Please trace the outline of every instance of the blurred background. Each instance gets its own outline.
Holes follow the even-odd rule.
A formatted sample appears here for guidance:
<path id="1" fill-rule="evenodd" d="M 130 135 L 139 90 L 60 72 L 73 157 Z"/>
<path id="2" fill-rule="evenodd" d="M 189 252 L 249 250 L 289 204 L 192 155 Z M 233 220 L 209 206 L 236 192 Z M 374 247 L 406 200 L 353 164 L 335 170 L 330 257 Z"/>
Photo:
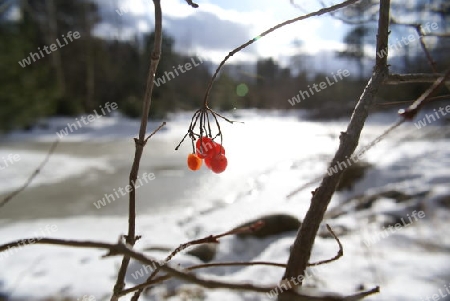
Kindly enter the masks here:
<path id="1" fill-rule="evenodd" d="M 345 130 L 352 111 L 370 77 L 375 60 L 378 1 L 366 0 L 337 12 L 288 25 L 262 38 L 258 34 L 279 23 L 339 2 L 338 1 L 240 0 L 197 1 L 199 8 L 194 9 L 181 0 L 162 0 L 164 34 L 161 60 L 158 67 L 149 118 L 149 134 L 164 121 L 168 123 L 147 143 L 138 175 L 154 174 L 137 189 L 137 233 L 144 236 L 135 247 L 159 259 L 185 241 L 224 231 L 265 215 L 276 219 L 276 229 L 264 237 L 227 238 L 206 257 L 216 261 L 251 260 L 286 262 L 295 233 L 309 205 L 311 192 L 320 183 L 319 179 L 289 199 L 285 197 L 298 187 L 322 176 L 339 143 L 339 133 Z M 29 187 L 0 209 L 0 244 L 21 238 L 45 236 L 72 239 L 115 240 L 127 230 L 128 196 L 119 193 L 127 184 L 134 151 L 133 137 L 137 136 L 154 33 L 153 2 L 148 0 L 0 0 L 0 200 L 21 187 L 43 160 L 55 139 L 62 140 Z M 306 281 L 307 287 L 348 294 L 379 284 L 383 291 L 367 300 L 423 300 L 450 285 L 449 252 L 450 160 L 449 89 L 443 86 L 412 123 L 404 124 L 348 168 L 331 204 L 327 220 L 336 230 L 344 245 L 345 257 Z M 99 259 L 103 252 L 32 245 L 0 255 L 0 300 L 110 300 L 120 258 Z M 444 71 L 450 64 L 450 2 L 443 0 L 392 1 L 392 20 L 388 61 L 391 73 L 428 73 Z M 227 170 L 218 176 L 203 166 L 197 173 L 187 169 L 186 158 L 193 148 L 187 139 L 177 152 L 175 148 L 187 131 L 194 111 L 201 107 L 208 82 L 221 60 L 232 50 L 251 39 L 257 41 L 229 59 L 215 82 L 209 100 L 210 107 L 238 123 L 230 124 L 219 118 L 228 162 Z M 367 144 L 397 120 L 397 110 L 407 106 L 430 86 L 430 82 L 382 86 L 361 137 L 360 148 Z M 174 282 L 148 293 L 144 300 L 270 300 L 267 296 L 226 291 L 199 290 Z M 255 266 L 209 269 L 209 273 L 228 280 L 273 284 L 281 277 L 282 269 Z M 318 260 L 334 256 L 337 244 L 321 229 L 312 257 Z M 424 211 L 425 217 L 387 236 L 384 229 L 410 217 L 413 211 Z M 184 253 L 179 256 L 184 265 L 209 261 L 200 255 Z M 426 48 L 434 63 L 430 65 L 414 25 L 421 24 Z M 126 284 L 133 285 L 146 280 L 130 273 Z M 140 270 L 139 264 L 132 263 L 132 271 Z"/>
<path id="2" fill-rule="evenodd" d="M 151 1 L 65 1 L 51 0 L 22 1 L 2 0 L 0 25 L 1 35 L 1 85 L 0 130 L 29 129 L 40 119 L 51 116 L 74 116 L 92 111 L 107 102 L 117 102 L 120 113 L 130 117 L 139 117 L 153 38 L 153 5 Z M 221 110 L 248 108 L 273 109 L 291 109 L 288 100 L 314 83 L 318 84 L 341 68 L 349 70 L 350 76 L 297 105 L 296 109 L 318 109 L 317 114 L 324 118 L 347 116 L 365 84 L 373 66 L 376 25 L 376 4 L 365 1 L 360 5 L 341 11 L 334 17 L 328 15 L 292 24 L 261 39 L 232 58 L 221 73 L 213 90 L 211 106 Z M 229 51 L 278 23 L 321 7 L 318 1 L 292 3 L 286 0 L 276 4 L 272 1 L 206 1 L 197 9 L 192 9 L 182 1 L 171 0 L 162 2 L 164 21 L 163 53 L 156 77 L 160 77 L 179 65 L 200 57 L 204 63 L 156 88 L 151 113 L 153 118 L 162 118 L 169 112 L 195 109 L 199 106 L 212 72 Z M 389 62 L 394 73 L 431 71 L 414 28 L 402 25 L 393 25 L 389 53 Z M 408 6 L 394 0 L 391 13 L 397 23 L 436 23 L 426 33 L 436 34 L 448 32 L 449 17 L 446 1 L 419 1 L 408 1 Z M 449 63 L 449 38 L 432 36 L 423 38 L 440 71 Z M 411 100 L 419 95 L 427 85 L 414 84 L 404 89 L 394 86 L 387 86 L 379 98 L 391 101 Z M 27 64 L 23 68 L 19 63 L 45 46 L 57 43 L 57 38 L 63 47 Z M 79 37 L 66 45 L 62 38 L 69 32 L 79 32 Z M 404 43 L 401 39 L 414 34 L 414 41 Z"/>

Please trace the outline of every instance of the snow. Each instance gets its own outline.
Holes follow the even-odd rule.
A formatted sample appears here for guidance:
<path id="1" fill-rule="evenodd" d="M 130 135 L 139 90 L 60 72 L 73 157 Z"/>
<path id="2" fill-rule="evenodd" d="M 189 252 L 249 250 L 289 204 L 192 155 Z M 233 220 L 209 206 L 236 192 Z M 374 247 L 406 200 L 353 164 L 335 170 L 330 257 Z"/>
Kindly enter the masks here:
<path id="1" fill-rule="evenodd" d="M 112 171 L 107 161 L 101 158 L 94 159 L 80 158 L 74 158 L 70 156 L 61 154 L 53 154 L 51 160 L 47 163 L 46 167 L 40 171 L 40 175 L 29 185 L 32 187 L 60 182 L 61 180 L 84 174 L 89 170 L 93 170 Z M 14 168 L 6 168 L 0 172 L 0 193 L 15 190 L 22 186 L 29 177 L 44 159 L 47 155 L 47 152 L 35 151 L 11 150 L 0 150 L 0 157 L 6 157 L 10 154 L 18 155 L 20 160 L 8 166 L 14 166 Z"/>
<path id="2" fill-rule="evenodd" d="M 357 211 L 350 205 L 344 215 L 326 221 L 333 228 L 345 227 L 347 233 L 339 236 L 344 248 L 344 257 L 327 265 L 309 268 L 311 276 L 306 278 L 305 287 L 316 290 L 342 294 L 352 294 L 361 287 L 371 288 L 379 284 L 381 292 L 365 300 L 420 300 L 437 293 L 450 282 L 450 211 L 439 202 L 450 196 L 450 140 L 438 132 L 448 131 L 448 127 L 430 127 L 417 130 L 411 123 L 406 125 L 378 144 L 364 155 L 364 160 L 374 165 L 351 191 L 338 193 L 333 199 L 329 209 L 343 207 L 346 200 L 357 195 L 371 195 L 390 190 L 397 190 L 413 196 L 409 201 L 399 202 L 385 197 L 377 199 L 371 208 Z M 223 129 L 227 134 L 227 149 L 239 148 L 239 152 L 230 152 L 229 161 L 236 165 L 217 177 L 212 174 L 205 179 L 205 185 L 185 197 L 200 199 L 208 192 L 208 186 L 218 182 L 216 193 L 221 199 L 204 204 L 200 201 L 196 207 L 174 209 L 156 215 L 138 214 L 136 233 L 143 236 L 135 246 L 139 251 L 154 246 L 174 248 L 189 240 L 226 231 L 242 223 L 269 213 L 288 213 L 302 219 L 309 206 L 311 186 L 290 199 L 284 198 L 294 189 L 325 172 L 327 162 L 337 147 L 339 131 L 345 129 L 345 123 L 330 123 L 322 124 L 299 120 L 296 115 L 279 112 L 262 114 L 251 111 L 238 111 L 235 118 L 245 118 L 246 124 L 224 125 Z M 93 295 L 97 301 L 108 297 L 112 290 L 120 261 L 119 257 L 101 258 L 103 251 L 32 244 L 22 248 L 17 252 L 0 260 L 0 290 L 11 295 L 14 300 L 34 300 L 51 296 L 71 296 L 75 299 Z M 48 236 L 67 239 L 96 240 L 114 243 L 127 230 L 127 217 L 87 216 L 3 223 L 0 229 L 0 244 L 20 238 L 31 237 L 40 229 L 53 225 L 58 228 Z M 215 261 L 267 261 L 286 263 L 295 232 L 262 239 L 227 237 L 221 239 Z M 234 292 L 227 290 L 196 290 L 194 286 L 171 280 L 166 287 L 160 286 L 142 300 L 163 300 L 161 295 L 167 294 L 167 300 L 186 300 L 190 294 L 198 293 L 206 300 L 271 300 L 264 294 Z M 283 268 L 259 265 L 244 267 L 219 267 L 195 271 L 203 276 L 235 282 L 250 282 L 263 285 L 277 285 L 283 273 Z M 108 159 L 75 158 L 56 153 L 41 179 L 37 178 L 33 185 L 45 185 L 93 169 L 108 169 Z M 139 121 L 128 120 L 124 123 L 123 117 L 105 117 L 84 132 L 66 137 L 65 143 L 99 138 L 118 139 L 111 133 L 132 137 Z M 2 171 L 0 191 L 19 186 L 46 154 L 14 150 L 20 155 L 20 174 L 13 168 Z M 408 218 L 418 205 L 426 216 L 391 232 L 368 247 L 364 242 L 365 234 L 373 235 L 375 229 L 381 230 L 393 215 Z M 16 133 L 8 140 L 50 141 L 55 129 L 70 121 L 62 119 L 49 121 L 50 128 L 29 133 Z M 336 255 L 339 246 L 333 239 L 317 237 L 313 251 L 311 261 L 327 259 Z M 361 147 L 382 132 L 393 118 L 389 116 L 378 116 L 363 133 Z M 169 122 L 166 130 L 158 135 L 181 137 L 188 125 L 189 114 L 177 115 L 177 122 Z M 171 264 L 187 266 L 201 262 L 182 251 Z M 127 277 L 128 285 L 137 284 L 131 274 L 142 267 L 138 262 L 132 262 Z M 163 261 L 167 253 L 157 251 L 144 251 L 148 255 Z M 246 146 L 268 140 L 265 147 L 256 149 Z M 11 151 L 2 149 L 0 158 Z M 244 133 L 252 132 L 251 141 Z M 261 157 L 271 158 L 262 164 Z M 281 135 L 280 129 L 290 133 Z"/>

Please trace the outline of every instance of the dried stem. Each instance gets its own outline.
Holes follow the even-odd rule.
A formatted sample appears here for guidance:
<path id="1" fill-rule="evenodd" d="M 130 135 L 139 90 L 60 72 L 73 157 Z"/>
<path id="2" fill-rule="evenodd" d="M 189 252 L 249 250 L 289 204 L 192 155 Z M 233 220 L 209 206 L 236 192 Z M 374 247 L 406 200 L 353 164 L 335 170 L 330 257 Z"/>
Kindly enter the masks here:
<path id="1" fill-rule="evenodd" d="M 399 112 L 400 116 L 404 117 L 403 121 L 408 120 L 412 120 L 416 115 L 421 108 L 431 99 L 431 95 L 448 79 L 450 78 L 450 68 L 448 68 L 441 77 L 438 78 L 429 89 L 428 89 L 412 104 L 405 110 L 400 110 Z"/>
<path id="2" fill-rule="evenodd" d="M 443 76 L 443 74 L 441 73 L 432 74 L 426 73 L 417 73 L 415 74 L 390 74 L 385 81 L 384 84 L 394 85 L 398 84 L 417 83 L 430 83 L 435 82 L 438 78 Z"/>
<path id="3" fill-rule="evenodd" d="M 60 141 L 59 139 L 58 139 L 53 142 L 45 158 L 29 177 L 23 185 L 18 189 L 12 192 L 5 197 L 0 203 L 0 208 L 7 204 L 10 201 L 16 196 L 28 187 L 34 179 L 40 172 L 42 169 L 47 163 Z"/>
<path id="4" fill-rule="evenodd" d="M 395 20 L 391 18 L 391 20 L 392 24 L 401 25 L 411 27 L 416 30 L 417 33 L 419 37 L 419 41 L 422 49 L 432 70 L 434 74 L 438 74 L 438 71 L 436 67 L 436 63 L 432 57 L 430 52 L 426 46 L 426 45 L 423 39 L 428 36 L 445 37 L 450 37 L 450 33 L 425 33 L 422 28 L 422 24 L 418 23 L 404 23 L 398 22 Z M 450 92 L 450 83 L 445 83 L 445 85 Z"/>
<path id="5" fill-rule="evenodd" d="M 337 260 L 341 257 L 343 256 L 343 247 L 339 239 L 329 225 L 327 223 L 326 227 L 333 237 L 337 242 L 339 246 L 339 250 L 336 256 L 330 259 L 320 261 L 315 263 L 309 264 L 306 266 L 316 266 L 329 263 Z"/>
<path id="6" fill-rule="evenodd" d="M 198 8 L 199 6 L 199 5 L 195 3 L 191 0 L 184 0 L 186 1 L 188 5 L 192 6 L 194 8 Z"/>
<path id="7" fill-rule="evenodd" d="M 145 142 L 146 144 L 148 140 L 155 134 L 160 130 L 161 130 L 166 124 L 165 120 L 159 127 L 158 125 L 158 129 L 157 127 L 145 140 Z"/>
<path id="8" fill-rule="evenodd" d="M 422 25 L 419 23 L 405 23 L 397 22 L 395 19 L 391 18 L 391 23 L 394 25 L 401 25 L 410 27 L 414 29 L 418 35 L 419 36 L 419 40 L 421 47 L 424 52 L 429 63 L 434 73 L 438 72 L 437 71 L 436 67 L 436 63 L 432 58 L 422 38 L 426 35 L 425 34 L 422 29 Z"/>
<path id="9" fill-rule="evenodd" d="M 194 140 L 198 137 L 209 137 L 213 139 L 220 137 L 221 143 L 222 145 L 223 139 L 221 128 L 217 117 L 221 118 L 226 121 L 232 124 L 236 122 L 242 123 L 244 122 L 234 121 L 229 119 L 216 112 L 208 107 L 203 108 L 199 109 L 194 113 L 190 124 L 187 132 L 179 143 L 174 150 L 178 150 L 181 145 L 188 136 L 191 138 L 192 146 L 192 150 L 195 154 Z M 211 114 L 216 124 L 217 129 L 218 133 L 214 135 L 211 128 L 209 114 Z M 199 132 L 195 134 L 195 129 L 198 122 L 199 124 Z"/>
<path id="10" fill-rule="evenodd" d="M 240 266 L 263 265 L 286 268 L 286 264 L 277 263 L 271 262 L 258 261 L 254 262 L 232 262 L 212 263 L 196 265 L 189 267 L 185 268 L 186 271 L 221 266 Z M 173 277 L 169 275 L 165 275 L 154 279 L 153 278 L 160 269 L 161 268 L 157 268 L 144 283 L 135 286 L 125 290 L 121 293 L 124 295 L 131 292 L 138 291 L 140 292 L 144 289 L 150 286 L 167 280 Z M 339 249 L 336 256 L 330 259 L 324 260 L 317 262 L 308 264 L 308 266 L 315 266 L 324 264 L 329 263 L 338 259 L 343 255 L 343 248 L 338 238 L 332 230 L 330 226 L 327 223 L 327 228 L 338 243 Z M 214 239 L 217 239 L 226 235 L 228 235 L 259 230 L 257 229 L 263 225 L 258 222 L 250 226 L 240 228 L 230 231 L 218 236 L 214 236 Z M 168 262 L 175 254 L 184 249 L 185 249 L 184 245 L 192 245 L 192 242 L 182 245 L 173 252 L 167 257 L 165 262 Z M 209 236 L 201 240 L 210 240 L 212 236 Z M 200 240 L 196 240 L 195 242 Z"/>
<path id="11" fill-rule="evenodd" d="M 162 35 L 162 16 L 160 0 L 153 0 L 155 8 L 155 33 L 154 48 L 151 55 L 151 61 L 148 74 L 145 93 L 143 103 L 142 115 L 139 133 L 139 137 L 134 139 L 135 143 L 135 154 L 129 177 L 129 184 L 131 188 L 129 195 L 129 218 L 128 233 L 125 237 L 127 243 L 132 247 L 139 238 L 135 233 L 136 205 L 136 194 L 135 185 L 138 175 L 140 162 L 144 147 L 148 139 L 145 139 L 147 129 L 148 117 L 151 103 L 151 99 L 154 83 L 153 81 L 161 55 Z M 118 301 L 121 292 L 125 286 L 124 280 L 130 259 L 128 256 L 124 256 L 119 270 L 111 301 Z"/>
<path id="12" fill-rule="evenodd" d="M 167 263 L 177 254 L 182 251 L 191 246 L 196 245 L 207 243 L 219 243 L 219 239 L 226 236 L 240 233 L 249 232 L 253 232 L 257 230 L 263 226 L 263 222 L 259 221 L 249 226 L 242 227 L 237 229 L 234 229 L 218 235 L 210 235 L 206 237 L 199 239 L 190 241 L 186 243 L 182 244 L 168 255 L 165 260 L 163 265 L 159 264 L 147 279 L 146 283 L 152 282 L 151 281 L 161 269 L 161 267 Z M 139 288 L 133 298 L 138 298 L 141 293 L 146 286 L 139 287 Z M 129 292 L 134 291 L 130 289 Z"/>

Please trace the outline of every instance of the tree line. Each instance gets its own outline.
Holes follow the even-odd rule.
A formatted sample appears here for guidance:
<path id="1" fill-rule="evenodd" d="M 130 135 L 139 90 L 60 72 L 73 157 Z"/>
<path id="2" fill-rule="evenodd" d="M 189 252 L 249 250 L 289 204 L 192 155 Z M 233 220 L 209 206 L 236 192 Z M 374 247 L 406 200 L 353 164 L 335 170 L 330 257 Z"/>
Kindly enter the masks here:
<path id="1" fill-rule="evenodd" d="M 90 112 L 108 102 L 117 102 L 120 112 L 127 116 L 138 117 L 141 107 L 154 33 L 138 35 L 129 40 L 107 39 L 93 35 L 93 28 L 102 22 L 99 5 L 89 0 L 72 1 L 46 0 L 20 1 L 13 5 L 11 1 L 0 0 L 0 100 L 0 131 L 31 128 L 39 119 L 51 116 L 73 116 Z M 350 112 L 365 84 L 366 74 L 364 60 L 369 54 L 365 48 L 374 38 L 373 32 L 376 26 L 371 17 L 374 1 L 365 0 L 358 6 L 351 6 L 335 17 L 345 22 L 353 22 L 344 39 L 346 48 L 335 55 L 354 64 L 359 74 L 331 83 L 331 73 L 324 74 L 308 68 L 306 62 L 309 58 L 301 50 L 291 58 L 289 66 L 284 67 L 272 58 L 259 58 L 254 65 L 231 65 L 224 68 L 214 85 L 211 97 L 211 104 L 215 109 L 223 111 L 244 108 L 281 109 L 311 109 L 314 116 L 323 118 L 338 117 Z M 150 118 L 163 118 L 168 112 L 197 109 L 201 103 L 215 64 L 204 59 L 201 54 L 190 56 L 174 51 L 174 39 L 164 33 L 162 55 L 156 76 L 159 84 L 155 87 Z M 425 9 L 435 16 L 441 30 L 448 30 L 449 5 L 442 1 L 436 1 L 433 5 L 417 0 L 415 7 L 393 6 L 397 11 L 417 16 L 417 22 L 421 21 L 420 13 Z M 429 72 L 428 62 L 422 52 L 414 52 L 411 46 L 405 45 L 395 63 L 399 72 Z M 393 86 L 386 86 L 380 101 L 398 101 L 414 99 L 423 90 L 424 84 L 412 84 L 410 89 L 397 89 Z M 448 64 L 450 60 L 447 54 L 449 50 L 448 39 L 437 37 L 430 50 L 437 66 Z M 399 26 L 398 34 L 407 36 L 407 26 Z M 317 88 L 328 79 L 326 89 Z"/>

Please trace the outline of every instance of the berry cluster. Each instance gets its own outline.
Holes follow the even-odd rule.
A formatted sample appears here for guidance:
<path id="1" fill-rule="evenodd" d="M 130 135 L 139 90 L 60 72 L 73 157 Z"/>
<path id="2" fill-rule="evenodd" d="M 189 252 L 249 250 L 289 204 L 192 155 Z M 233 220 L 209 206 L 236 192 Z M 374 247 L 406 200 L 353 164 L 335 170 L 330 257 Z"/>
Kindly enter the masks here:
<path id="1" fill-rule="evenodd" d="M 225 155 L 225 149 L 221 144 L 217 143 L 210 138 L 206 137 L 200 137 L 196 142 L 196 149 L 195 153 L 189 154 L 187 160 L 188 168 L 194 171 L 201 169 L 203 159 L 207 168 L 211 170 L 215 173 L 221 173 L 226 170 L 227 164 L 227 159 Z"/>

